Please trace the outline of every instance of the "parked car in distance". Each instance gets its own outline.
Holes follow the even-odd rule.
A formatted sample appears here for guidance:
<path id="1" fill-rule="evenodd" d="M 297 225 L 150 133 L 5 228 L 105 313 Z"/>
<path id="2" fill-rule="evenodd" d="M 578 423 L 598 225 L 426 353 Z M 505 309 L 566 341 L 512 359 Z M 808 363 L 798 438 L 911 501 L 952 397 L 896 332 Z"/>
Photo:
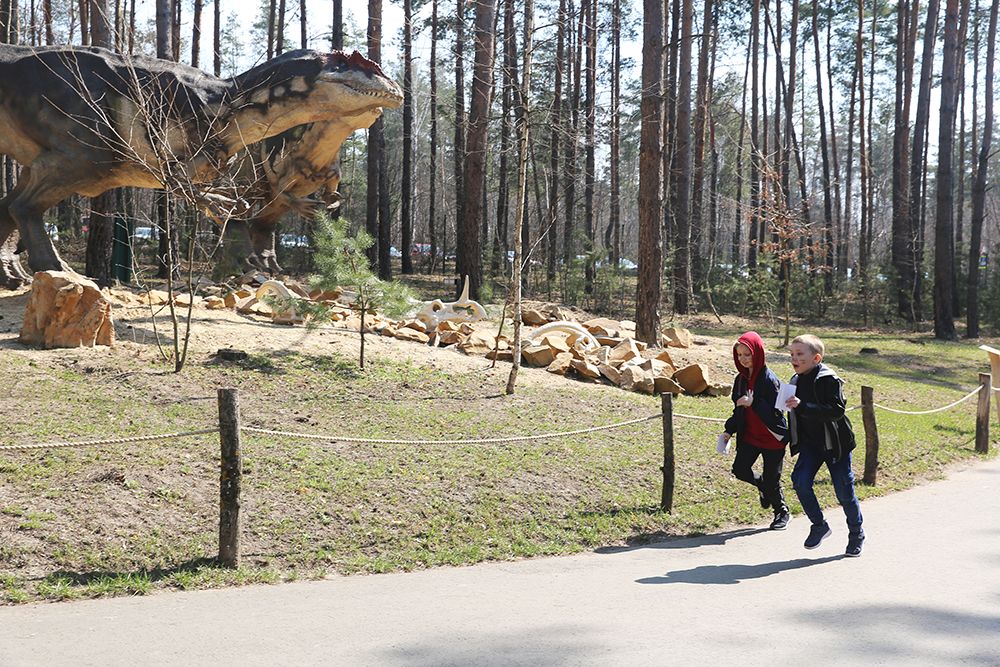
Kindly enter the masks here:
<path id="1" fill-rule="evenodd" d="M 389 250 L 390 257 L 395 258 L 401 258 L 402 254 L 398 249 L 394 247 L 390 247 L 390 252 Z"/>
<path id="2" fill-rule="evenodd" d="M 141 243 L 153 238 L 153 231 L 151 227 L 136 227 L 133 231 L 133 238 L 134 242 Z"/>
<path id="3" fill-rule="evenodd" d="M 279 241 L 282 246 L 287 248 L 300 247 L 309 247 L 308 237 L 301 235 L 285 234 L 281 234 Z"/>
<path id="4" fill-rule="evenodd" d="M 430 244 L 412 244 L 410 252 L 412 259 L 424 259 L 430 257 L 431 249 Z"/>

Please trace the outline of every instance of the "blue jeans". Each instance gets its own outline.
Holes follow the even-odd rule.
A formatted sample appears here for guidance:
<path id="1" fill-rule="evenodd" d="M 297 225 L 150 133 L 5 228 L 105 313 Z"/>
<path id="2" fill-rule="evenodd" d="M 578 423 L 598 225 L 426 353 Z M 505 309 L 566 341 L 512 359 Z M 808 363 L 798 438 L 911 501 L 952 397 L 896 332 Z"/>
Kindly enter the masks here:
<path id="1" fill-rule="evenodd" d="M 854 479 L 850 452 L 843 456 L 836 462 L 831 461 L 829 457 L 805 445 L 799 449 L 798 458 L 791 475 L 793 487 L 804 511 L 814 525 L 821 525 L 825 522 L 822 510 L 813 489 L 814 479 L 821 466 L 825 463 L 830 472 L 832 482 L 836 496 L 842 507 L 846 516 L 846 521 L 851 535 L 863 535 L 861 510 L 854 489 Z"/>

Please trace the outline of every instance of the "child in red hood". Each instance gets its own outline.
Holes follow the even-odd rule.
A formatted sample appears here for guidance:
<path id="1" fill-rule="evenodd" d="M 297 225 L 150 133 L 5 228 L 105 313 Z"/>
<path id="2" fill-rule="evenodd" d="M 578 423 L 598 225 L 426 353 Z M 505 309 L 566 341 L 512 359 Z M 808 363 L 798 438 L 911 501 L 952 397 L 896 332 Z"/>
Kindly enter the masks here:
<path id="1" fill-rule="evenodd" d="M 735 434 L 737 447 L 732 470 L 735 477 L 756 487 L 762 508 L 773 507 L 774 519 L 770 526 L 771 530 L 784 530 L 791 518 L 780 483 L 786 444 L 789 438 L 789 430 L 782 411 L 774 407 L 780 385 L 778 378 L 766 365 L 763 342 L 757 333 L 750 331 L 740 337 L 733 350 L 734 360 L 738 373 L 733 386 L 732 398 L 735 404 L 733 415 L 726 421 L 724 436 L 727 442 Z M 763 474 L 758 474 L 752 467 L 759 457 L 763 459 Z"/>

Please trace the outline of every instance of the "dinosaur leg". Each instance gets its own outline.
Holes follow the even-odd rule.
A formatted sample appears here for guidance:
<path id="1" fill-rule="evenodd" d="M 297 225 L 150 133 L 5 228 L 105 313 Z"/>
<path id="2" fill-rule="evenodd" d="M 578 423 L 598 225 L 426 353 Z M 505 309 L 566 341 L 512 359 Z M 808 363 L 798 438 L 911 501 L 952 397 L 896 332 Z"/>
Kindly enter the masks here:
<path id="1" fill-rule="evenodd" d="M 249 234 L 253 247 L 255 257 L 260 264 L 262 269 L 273 274 L 280 274 L 282 270 L 276 259 L 275 240 L 275 231 L 277 223 L 289 209 L 278 202 L 273 202 L 249 222 Z"/>
<path id="2" fill-rule="evenodd" d="M 43 154 L 36 159 L 31 168 L 23 169 L 8 208 L 9 214 L 20 230 L 21 238 L 29 252 L 29 265 L 33 273 L 50 270 L 73 271 L 61 259 L 45 230 L 42 216 L 46 210 L 71 194 L 74 190 L 64 184 L 73 182 L 73 175 L 60 168 L 60 161 Z"/>
<path id="3" fill-rule="evenodd" d="M 23 269 L 18 256 L 20 235 L 17 225 L 9 214 L 8 205 L 20 192 L 24 186 L 19 184 L 20 187 L 16 187 L 4 198 L 0 200 L 0 286 L 10 289 L 15 289 L 23 284 L 29 284 L 32 280 L 32 276 Z"/>

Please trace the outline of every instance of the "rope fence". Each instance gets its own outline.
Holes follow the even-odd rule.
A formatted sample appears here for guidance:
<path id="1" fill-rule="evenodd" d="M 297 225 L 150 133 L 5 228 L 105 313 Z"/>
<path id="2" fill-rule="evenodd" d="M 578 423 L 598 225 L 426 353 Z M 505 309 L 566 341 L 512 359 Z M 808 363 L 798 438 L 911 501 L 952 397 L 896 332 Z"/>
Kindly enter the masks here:
<path id="1" fill-rule="evenodd" d="M 301 433 L 246 426 L 241 426 L 237 389 L 218 389 L 219 418 L 217 427 L 155 435 L 58 443 L 0 446 L 0 453 L 9 452 L 150 442 L 219 433 L 221 445 L 220 472 L 220 501 L 219 562 L 224 566 L 234 568 L 239 566 L 239 518 L 242 469 L 241 432 L 283 437 L 338 442 L 394 445 L 465 445 L 513 443 L 576 436 L 626 427 L 662 418 L 663 438 L 663 481 L 661 507 L 669 513 L 672 509 L 675 470 L 673 417 L 724 424 L 726 419 L 673 412 L 673 394 L 661 394 L 661 413 L 616 423 L 568 431 L 519 436 L 471 439 L 421 440 L 407 439 L 361 438 Z M 900 415 L 927 415 L 951 409 L 978 395 L 976 438 L 976 452 L 989 453 L 988 430 L 991 392 L 1000 392 L 1000 388 L 992 387 L 992 374 L 980 374 L 980 386 L 959 399 L 943 407 L 920 411 L 904 411 L 877 404 L 873 400 L 873 387 L 861 386 L 861 406 L 853 406 L 845 411 L 861 409 L 865 435 L 864 484 L 875 485 L 877 476 L 879 439 L 875 415 L 876 408 Z M 998 393 L 998 415 L 1000 415 L 1000 393 Z"/>

